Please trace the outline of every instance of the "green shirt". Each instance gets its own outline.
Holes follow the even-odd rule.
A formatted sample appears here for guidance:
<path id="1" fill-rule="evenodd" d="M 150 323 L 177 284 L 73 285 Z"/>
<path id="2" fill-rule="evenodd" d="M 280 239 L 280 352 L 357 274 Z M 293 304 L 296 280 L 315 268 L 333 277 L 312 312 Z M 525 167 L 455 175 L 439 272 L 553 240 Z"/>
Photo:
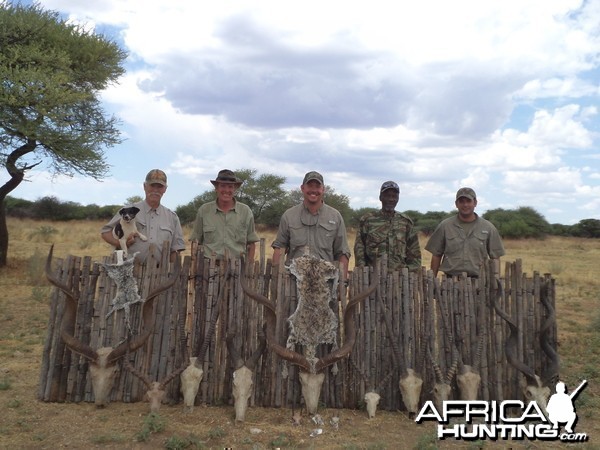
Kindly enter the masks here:
<path id="1" fill-rule="evenodd" d="M 246 253 L 248 244 L 260 241 L 256 232 L 252 210 L 246 205 L 236 200 L 233 208 L 225 214 L 218 206 L 215 200 L 204 204 L 199 208 L 192 232 L 191 239 L 197 241 L 204 246 L 206 255 L 214 253 L 220 257 L 224 256 L 225 249 L 229 250 L 229 257 L 239 257 L 241 253 Z"/>
<path id="2" fill-rule="evenodd" d="M 324 203 L 314 215 L 301 203 L 285 211 L 281 218 L 277 236 L 272 245 L 273 248 L 281 248 L 286 251 L 288 264 L 292 259 L 302 256 L 306 253 L 313 255 L 330 262 L 338 261 L 342 254 L 350 258 L 350 250 L 348 245 L 344 220 L 338 210 Z"/>
<path id="3" fill-rule="evenodd" d="M 375 264 L 376 258 L 384 254 L 388 255 L 388 270 L 398 270 L 406 267 L 410 270 L 417 270 L 421 268 L 421 252 L 418 237 L 412 221 L 408 216 L 395 211 L 390 215 L 380 210 L 366 214 L 360 219 L 354 249 L 356 266 L 371 266 Z"/>
<path id="4" fill-rule="evenodd" d="M 466 272 L 469 276 L 478 277 L 481 263 L 489 258 L 500 258 L 505 252 L 501 238 L 495 226 L 490 222 L 476 215 L 476 220 L 465 225 L 456 215 L 442 221 L 431 236 L 425 248 L 435 256 L 443 256 L 440 268 L 445 274 L 454 276 Z"/>

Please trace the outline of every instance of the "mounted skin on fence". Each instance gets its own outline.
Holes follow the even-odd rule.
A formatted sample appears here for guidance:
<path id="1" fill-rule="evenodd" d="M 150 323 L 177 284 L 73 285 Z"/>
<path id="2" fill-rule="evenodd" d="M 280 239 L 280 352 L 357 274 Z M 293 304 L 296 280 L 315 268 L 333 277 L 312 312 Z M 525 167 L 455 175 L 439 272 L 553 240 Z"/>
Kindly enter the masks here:
<path id="1" fill-rule="evenodd" d="M 299 300 L 297 309 L 288 320 L 290 324 L 290 335 L 286 348 L 275 341 L 274 333 L 277 319 L 275 304 L 268 298 L 250 289 L 242 276 L 241 281 L 242 288 L 247 295 L 265 307 L 267 330 L 267 342 L 270 348 L 283 359 L 299 366 L 302 391 L 308 413 L 315 414 L 317 411 L 321 387 L 324 379 L 324 369 L 349 355 L 354 345 L 356 335 L 354 317 L 356 306 L 376 290 L 378 279 L 377 270 L 371 284 L 367 289 L 351 298 L 348 302 L 343 316 L 345 333 L 343 346 L 322 357 L 317 357 L 315 347 L 320 343 L 331 343 L 337 332 L 337 319 L 334 328 L 328 320 L 332 313 L 329 302 L 336 299 L 337 289 L 333 290 L 329 280 L 338 280 L 337 268 L 331 263 L 310 255 L 305 255 L 293 260 L 291 271 L 296 272 Z M 304 345 L 304 354 L 296 352 L 293 347 L 296 342 Z M 319 324 L 320 329 L 315 330 L 310 324 Z"/>

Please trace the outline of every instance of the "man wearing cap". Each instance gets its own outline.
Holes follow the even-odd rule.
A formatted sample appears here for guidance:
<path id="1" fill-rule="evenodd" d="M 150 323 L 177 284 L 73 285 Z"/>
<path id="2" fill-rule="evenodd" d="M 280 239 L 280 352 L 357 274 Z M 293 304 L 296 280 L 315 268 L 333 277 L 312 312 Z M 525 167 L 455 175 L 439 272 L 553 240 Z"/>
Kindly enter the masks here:
<path id="1" fill-rule="evenodd" d="M 234 196 L 236 190 L 244 183 L 237 178 L 234 172 L 228 169 L 222 169 L 214 180 L 210 180 L 216 190 L 216 200 L 204 204 L 199 208 L 191 236 L 191 240 L 203 245 L 207 256 L 214 254 L 220 258 L 224 257 L 227 249 L 228 256 L 236 258 L 244 253 L 248 261 L 254 261 L 255 243 L 260 240 L 256 233 L 253 213 L 247 205 L 236 200 Z"/>
<path id="2" fill-rule="evenodd" d="M 399 185 L 393 181 L 386 181 L 381 185 L 379 199 L 382 205 L 381 211 L 370 212 L 361 217 L 355 242 L 354 251 L 357 266 L 373 266 L 377 258 L 387 254 L 387 265 L 389 270 L 398 270 L 406 267 L 412 271 L 419 270 L 421 266 L 421 252 L 418 238 L 413 222 L 407 215 L 394 211 L 399 199 Z"/>
<path id="3" fill-rule="evenodd" d="M 286 210 L 281 218 L 277 235 L 272 245 L 274 250 L 273 257 L 273 264 L 278 265 L 282 253 L 287 255 L 287 263 L 296 258 L 308 253 L 330 262 L 340 261 L 342 272 L 345 280 L 350 253 L 344 221 L 339 211 L 332 207 L 325 204 L 323 200 L 325 189 L 323 178 L 321 174 L 315 171 L 311 171 L 306 174 L 300 187 L 303 194 L 303 202 Z"/>
<path id="4" fill-rule="evenodd" d="M 435 277 L 440 269 L 448 276 L 457 276 L 465 273 L 471 277 L 478 277 L 481 265 L 486 259 L 495 259 L 495 273 L 499 274 L 499 259 L 505 252 L 501 238 L 495 226 L 490 222 L 477 215 L 474 210 L 477 205 L 477 198 L 474 190 L 464 186 L 457 191 L 455 205 L 458 210 L 457 215 L 443 220 L 434 231 L 425 247 L 432 254 L 431 267 Z"/>
<path id="5" fill-rule="evenodd" d="M 147 175 L 143 184 L 146 199 L 127 206 L 135 206 L 140 210 L 135 218 L 138 231 L 147 237 L 147 241 L 143 241 L 136 235 L 129 237 L 126 244 L 129 254 L 139 252 L 136 258 L 141 261 L 145 261 L 149 253 L 150 245 L 154 244 L 159 259 L 164 240 L 170 242 L 171 261 L 174 261 L 175 253 L 185 249 L 185 243 L 179 219 L 176 213 L 160 204 L 161 200 L 167 189 L 167 175 L 161 170 L 153 168 Z M 111 232 L 122 217 L 117 213 L 101 230 L 101 237 L 117 249 L 121 248 L 119 242 Z"/>

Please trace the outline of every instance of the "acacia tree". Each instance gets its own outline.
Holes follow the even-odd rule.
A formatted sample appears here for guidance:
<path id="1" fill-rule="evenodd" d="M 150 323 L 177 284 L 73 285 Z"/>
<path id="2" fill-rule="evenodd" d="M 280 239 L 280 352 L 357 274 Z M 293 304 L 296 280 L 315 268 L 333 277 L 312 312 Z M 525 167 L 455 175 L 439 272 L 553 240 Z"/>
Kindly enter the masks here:
<path id="1" fill-rule="evenodd" d="M 251 209 L 257 223 L 263 223 L 263 217 L 265 212 L 275 204 L 285 197 L 286 193 L 281 186 L 285 181 L 285 177 L 272 174 L 262 174 L 257 177 L 257 170 L 253 169 L 236 169 L 235 173 L 237 177 L 244 181 L 243 185 L 236 191 L 236 197 L 248 205 Z"/>
<path id="2" fill-rule="evenodd" d="M 0 162 L 5 168 L 10 178 L 0 186 L 0 267 L 6 265 L 9 238 L 6 222 L 6 198 L 24 179 L 27 172 L 43 162 L 53 175 L 61 174 L 71 176 L 76 173 L 98 179 L 104 178 L 108 171 L 108 165 L 105 160 L 104 149 L 121 142 L 117 119 L 105 114 L 98 97 L 99 93 L 124 73 L 123 62 L 126 55 L 117 44 L 78 25 L 68 23 L 56 12 L 43 10 L 39 5 L 25 6 L 0 1 Z"/>

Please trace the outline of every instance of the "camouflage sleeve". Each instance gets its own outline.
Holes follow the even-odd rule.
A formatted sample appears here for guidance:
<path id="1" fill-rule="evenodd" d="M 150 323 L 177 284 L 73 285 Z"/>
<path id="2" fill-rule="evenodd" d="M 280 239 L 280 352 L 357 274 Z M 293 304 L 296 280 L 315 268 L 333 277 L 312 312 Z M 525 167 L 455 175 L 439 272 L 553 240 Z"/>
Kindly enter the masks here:
<path id="1" fill-rule="evenodd" d="M 366 266 L 366 256 L 365 245 L 364 241 L 363 236 L 366 236 L 366 220 L 363 218 L 361 218 L 359 224 L 356 234 L 354 249 L 355 266 Z"/>
<path id="2" fill-rule="evenodd" d="M 408 234 L 407 239 L 406 262 L 408 267 L 410 271 L 420 270 L 422 265 L 422 259 L 420 246 L 419 242 L 418 235 L 415 230 L 414 226 L 411 225 L 409 229 L 407 230 Z"/>

